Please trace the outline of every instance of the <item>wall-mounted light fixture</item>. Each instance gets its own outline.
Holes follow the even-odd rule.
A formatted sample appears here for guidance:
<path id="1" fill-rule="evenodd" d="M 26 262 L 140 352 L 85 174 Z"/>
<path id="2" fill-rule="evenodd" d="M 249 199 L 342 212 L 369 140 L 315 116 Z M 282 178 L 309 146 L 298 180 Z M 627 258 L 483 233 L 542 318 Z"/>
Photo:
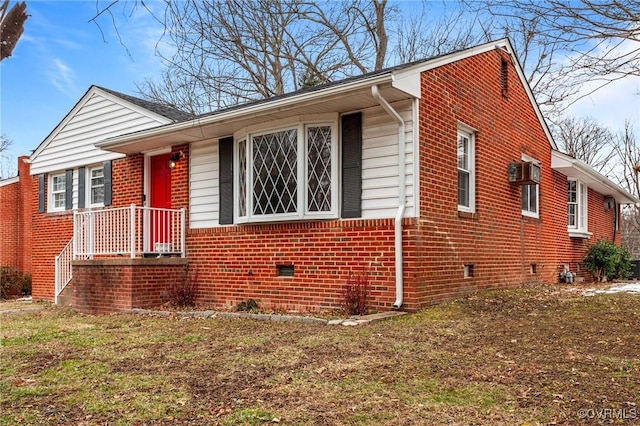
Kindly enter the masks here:
<path id="1" fill-rule="evenodd" d="M 176 164 L 180 159 L 184 158 L 184 153 L 181 151 L 177 152 L 175 152 L 170 156 L 169 163 L 169 168 L 173 170 L 176 166 Z"/>

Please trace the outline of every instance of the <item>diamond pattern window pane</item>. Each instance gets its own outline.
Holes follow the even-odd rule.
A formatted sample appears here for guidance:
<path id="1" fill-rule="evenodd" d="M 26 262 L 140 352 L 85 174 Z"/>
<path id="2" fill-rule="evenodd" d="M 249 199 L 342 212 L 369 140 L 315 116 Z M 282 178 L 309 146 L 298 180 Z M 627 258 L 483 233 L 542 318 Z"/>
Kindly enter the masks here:
<path id="1" fill-rule="evenodd" d="M 295 213 L 297 209 L 297 129 L 292 129 L 253 137 L 253 215 L 267 215 L 289 213 Z"/>
<path id="2" fill-rule="evenodd" d="M 246 140 L 239 141 L 239 204 L 239 208 L 238 213 L 241 218 L 247 216 L 247 202 L 246 198 L 247 180 L 247 163 L 246 144 Z"/>
<path id="3" fill-rule="evenodd" d="M 308 204 L 307 209 L 312 212 L 331 211 L 331 126 L 311 126 L 307 128 L 308 174 L 307 178 Z"/>

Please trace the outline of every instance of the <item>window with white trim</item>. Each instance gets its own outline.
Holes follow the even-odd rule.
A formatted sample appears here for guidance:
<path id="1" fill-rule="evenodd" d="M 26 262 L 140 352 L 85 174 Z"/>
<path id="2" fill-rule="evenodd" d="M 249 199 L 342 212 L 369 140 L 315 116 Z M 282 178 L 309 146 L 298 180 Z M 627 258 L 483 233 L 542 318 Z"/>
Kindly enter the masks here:
<path id="1" fill-rule="evenodd" d="M 581 182 L 577 179 L 570 178 L 568 181 L 568 196 L 567 200 L 568 204 L 568 227 L 569 233 L 580 233 L 585 234 L 588 232 L 587 227 L 587 202 L 588 190 L 587 185 Z"/>
<path id="2" fill-rule="evenodd" d="M 312 122 L 300 123 L 275 130 L 249 133 L 244 137 L 238 139 L 237 148 L 237 199 L 235 207 L 238 222 L 289 220 L 309 218 L 337 218 L 337 148 L 336 144 L 337 126 L 336 121 L 316 123 Z"/>
<path id="3" fill-rule="evenodd" d="M 473 132 L 459 126 L 457 134 L 457 156 L 458 190 L 458 211 L 475 212 L 475 144 Z"/>
<path id="4" fill-rule="evenodd" d="M 104 171 L 103 167 L 95 167 L 89 169 L 88 178 L 89 181 L 87 186 L 89 192 L 88 197 L 90 206 L 103 206 L 104 204 L 105 187 L 104 186 Z"/>
<path id="5" fill-rule="evenodd" d="M 49 203 L 51 210 L 65 210 L 66 202 L 66 175 L 65 173 L 50 175 L 50 201 Z"/>
<path id="6" fill-rule="evenodd" d="M 527 185 L 521 185 L 521 201 L 522 215 L 525 216 L 537 218 L 539 217 L 539 184 L 531 184 Z M 539 166 L 539 161 L 533 159 L 530 157 L 523 155 L 522 158 L 523 161 L 529 161 L 533 162 Z"/>

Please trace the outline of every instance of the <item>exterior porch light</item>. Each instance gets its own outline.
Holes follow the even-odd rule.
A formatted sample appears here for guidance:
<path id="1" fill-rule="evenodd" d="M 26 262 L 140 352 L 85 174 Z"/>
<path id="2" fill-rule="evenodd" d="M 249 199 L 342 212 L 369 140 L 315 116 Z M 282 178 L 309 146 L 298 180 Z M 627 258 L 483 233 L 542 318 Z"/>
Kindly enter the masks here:
<path id="1" fill-rule="evenodd" d="M 181 151 L 177 152 L 171 154 L 169 161 L 169 167 L 170 169 L 174 169 L 176 166 L 177 161 L 178 161 L 183 158 L 184 158 L 184 153 Z"/>

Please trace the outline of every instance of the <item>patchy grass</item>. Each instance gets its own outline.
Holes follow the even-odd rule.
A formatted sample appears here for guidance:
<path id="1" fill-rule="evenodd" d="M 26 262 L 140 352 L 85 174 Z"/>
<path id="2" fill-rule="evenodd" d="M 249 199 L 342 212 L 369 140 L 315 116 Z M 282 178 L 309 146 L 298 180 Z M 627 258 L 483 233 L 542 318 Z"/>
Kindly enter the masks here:
<path id="1" fill-rule="evenodd" d="M 197 319 L 132 315 L 88 316 L 52 307 L 0 316 L 2 341 L 0 364 L 0 424 L 139 425 L 201 424 L 240 425 L 294 424 L 333 425 L 493 424 L 497 425 L 584 424 L 578 410 L 625 410 L 624 425 L 640 422 L 640 297 L 628 294 L 600 295 L 589 298 L 548 286 L 520 290 L 487 292 L 427 309 L 419 313 L 358 327 L 331 327 L 302 323 L 211 318 Z M 595 425 L 598 419 L 586 419 Z"/>

